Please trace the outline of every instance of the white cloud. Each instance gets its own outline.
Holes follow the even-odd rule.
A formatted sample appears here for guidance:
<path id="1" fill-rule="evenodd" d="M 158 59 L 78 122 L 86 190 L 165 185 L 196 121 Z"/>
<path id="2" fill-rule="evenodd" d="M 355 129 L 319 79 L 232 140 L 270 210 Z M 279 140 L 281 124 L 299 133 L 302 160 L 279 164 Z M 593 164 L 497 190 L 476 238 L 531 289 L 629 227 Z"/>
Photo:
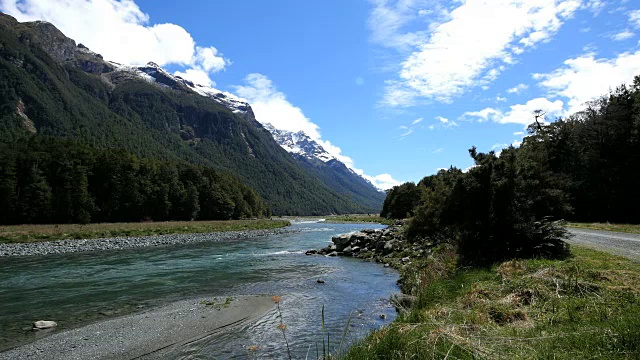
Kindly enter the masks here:
<path id="1" fill-rule="evenodd" d="M 528 89 L 528 85 L 524 84 L 519 84 L 514 87 L 507 90 L 508 93 L 519 93 L 527 89 Z"/>
<path id="2" fill-rule="evenodd" d="M 102 54 L 105 59 L 127 64 L 145 64 L 151 60 L 160 65 L 175 64 L 194 71 L 183 72 L 204 83 L 203 73 L 210 74 L 224 69 L 229 63 L 214 47 L 198 47 L 191 35 L 184 28 L 171 23 L 151 24 L 149 16 L 141 10 L 133 0 L 67 0 L 63 1 L 41 0 L 0 0 L 0 10 L 15 17 L 20 21 L 44 20 L 53 24 L 69 37 Z M 200 75 L 194 72 L 201 71 Z"/>
<path id="3" fill-rule="evenodd" d="M 547 89 L 551 96 L 560 96 L 568 99 L 568 108 L 565 115 L 583 110 L 584 104 L 606 94 L 610 90 L 624 83 L 628 83 L 633 80 L 634 76 L 640 74 L 640 50 L 633 53 L 623 53 L 612 59 L 596 59 L 593 54 L 586 54 L 579 57 L 566 60 L 564 66 L 546 74 L 534 74 L 534 79 L 539 80 L 541 86 Z"/>
<path id="4" fill-rule="evenodd" d="M 355 81 L 356 85 L 360 86 L 364 85 L 365 81 L 363 77 L 359 76 L 357 77 L 356 77 Z"/>
<path id="5" fill-rule="evenodd" d="M 528 101 L 526 104 L 518 104 L 510 106 L 510 111 L 503 116 L 493 119 L 496 121 L 503 124 L 510 123 L 520 124 L 527 126 L 534 122 L 534 111 L 541 110 L 546 113 L 547 118 L 548 117 L 558 116 L 562 114 L 564 106 L 563 102 L 559 100 L 552 102 L 545 98 L 537 98 Z"/>
<path id="6" fill-rule="evenodd" d="M 210 79 L 209 75 L 206 71 L 199 69 L 195 69 L 187 69 L 183 72 L 179 71 L 175 71 L 175 75 L 182 77 L 182 78 L 193 82 L 193 83 L 211 87 L 215 87 L 215 83 Z"/>
<path id="7" fill-rule="evenodd" d="M 632 32 L 627 29 L 619 33 L 617 33 L 611 36 L 611 38 L 615 41 L 622 41 L 627 40 L 635 36 L 635 33 Z"/>
<path id="8" fill-rule="evenodd" d="M 441 116 L 438 116 L 434 119 L 438 120 L 439 123 L 437 127 L 441 127 L 447 129 L 459 126 L 456 122 L 449 119 Z M 435 124 L 428 127 L 432 130 L 436 128 Z"/>
<path id="9" fill-rule="evenodd" d="M 270 79 L 265 75 L 257 73 L 253 73 L 248 75 L 245 79 L 247 85 L 235 86 L 236 93 L 241 97 L 247 99 L 251 105 L 258 121 L 264 124 L 269 122 L 278 129 L 296 132 L 302 131 L 315 140 L 321 139 L 319 127 L 308 118 L 304 114 L 300 108 L 295 106 L 288 101 L 285 94 L 277 90 Z"/>
<path id="10" fill-rule="evenodd" d="M 585 5 L 595 16 L 599 15 L 606 5 L 605 1 L 601 0 L 589 0 Z"/>
<path id="11" fill-rule="evenodd" d="M 508 100 L 505 97 L 497 96 L 496 99 L 497 102 L 505 102 Z"/>
<path id="12" fill-rule="evenodd" d="M 431 153 L 433 154 L 436 154 L 440 153 L 444 151 L 444 148 L 439 148 L 435 150 Z"/>
<path id="13" fill-rule="evenodd" d="M 557 116 L 562 115 L 564 103 L 559 100 L 552 102 L 545 98 L 536 98 L 529 101 L 525 104 L 510 105 L 510 110 L 506 112 L 493 108 L 488 108 L 478 111 L 464 113 L 462 118 L 475 118 L 481 122 L 491 120 L 498 123 L 504 124 L 511 123 L 520 124 L 527 126 L 534 122 L 534 111 L 541 110 L 548 116 Z"/>
<path id="14" fill-rule="evenodd" d="M 400 135 L 400 139 L 401 139 L 413 133 L 414 130 L 412 129 L 410 129 L 408 130 L 402 134 Z"/>
<path id="15" fill-rule="evenodd" d="M 421 32 L 401 32 L 414 18 L 412 14 L 416 1 L 398 0 L 393 8 L 390 1 L 379 0 L 375 2 L 370 21 L 376 24 L 373 33 L 374 41 L 381 42 L 392 38 L 394 44 L 411 48 L 412 53 L 403 60 L 397 79 L 387 81 L 386 93 L 382 103 L 389 106 L 412 106 L 422 99 L 448 102 L 470 88 L 485 85 L 497 77 L 504 69 L 503 65 L 516 63 L 515 57 L 522 50 L 548 40 L 559 30 L 564 20 L 572 16 L 580 7 L 582 0 L 494 0 L 490 2 L 483 0 L 470 0 L 459 2 L 460 6 L 447 13 L 444 22 L 433 22 Z"/>
<path id="16" fill-rule="evenodd" d="M 384 173 L 373 177 L 369 177 L 365 176 L 367 179 L 377 187 L 381 189 L 386 190 L 398 185 L 402 184 L 404 182 L 394 179 L 391 174 Z"/>
<path id="17" fill-rule="evenodd" d="M 423 118 L 419 118 L 415 120 L 414 120 L 411 125 L 415 125 L 423 121 Z"/>
<path id="18" fill-rule="evenodd" d="M 401 49 L 406 49 L 412 46 L 416 46 L 423 42 L 426 36 L 426 30 L 419 31 L 403 32 L 402 29 L 412 21 L 427 16 L 425 15 L 434 16 L 434 10 L 426 9 L 422 7 L 429 7 L 429 2 L 422 0 L 400 0 L 396 1 L 382 0 L 371 0 L 373 8 L 369 18 L 368 24 L 372 34 L 372 41 L 383 46 Z"/>
<path id="19" fill-rule="evenodd" d="M 489 120 L 495 120 L 502 116 L 502 111 L 492 108 L 485 108 L 485 109 L 478 111 L 465 112 L 462 117 L 463 118 L 471 117 L 477 119 L 482 122 Z"/>
<path id="20" fill-rule="evenodd" d="M 629 15 L 629 21 L 635 26 L 639 28 L 640 28 L 640 8 L 639 10 L 635 10 L 630 12 Z"/>
<path id="21" fill-rule="evenodd" d="M 235 92 L 250 103 L 257 120 L 263 124 L 269 123 L 278 129 L 296 132 L 302 131 L 318 143 L 327 151 L 359 175 L 368 180 L 377 187 L 381 189 L 386 189 L 400 182 L 393 179 L 391 175 L 387 174 L 372 176 L 365 174 L 363 170 L 355 167 L 353 159 L 343 154 L 341 149 L 321 137 L 319 126 L 306 117 L 300 108 L 295 106 L 288 101 L 285 94 L 277 90 L 273 83 L 267 76 L 258 73 L 248 74 L 245 79 L 246 85 L 235 86 Z"/>
<path id="22" fill-rule="evenodd" d="M 513 135 L 516 136 L 523 136 L 524 134 L 525 133 L 521 131 L 519 132 L 514 132 Z"/>
<path id="23" fill-rule="evenodd" d="M 215 47 L 211 46 L 206 48 L 200 47 L 196 47 L 196 51 L 194 59 L 194 63 L 199 65 L 204 71 L 211 72 L 217 72 L 224 69 L 229 62 L 220 56 L 218 51 Z"/>

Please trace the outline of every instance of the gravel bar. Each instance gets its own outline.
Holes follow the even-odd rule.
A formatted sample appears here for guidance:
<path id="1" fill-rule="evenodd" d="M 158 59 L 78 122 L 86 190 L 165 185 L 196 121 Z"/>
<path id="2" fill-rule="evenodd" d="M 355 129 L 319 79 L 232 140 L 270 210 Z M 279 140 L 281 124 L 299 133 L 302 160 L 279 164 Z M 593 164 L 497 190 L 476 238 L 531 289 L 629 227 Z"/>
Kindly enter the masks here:
<path id="1" fill-rule="evenodd" d="M 77 239 L 40 242 L 0 244 L 0 257 L 38 256 L 54 254 L 71 253 L 107 250 L 116 250 L 149 247 L 228 240 L 240 240 L 296 232 L 295 230 L 279 228 L 280 229 L 268 229 L 191 234 L 175 234 L 134 237 L 122 237 L 76 240 Z"/>
<path id="2" fill-rule="evenodd" d="M 71 360 L 102 359 L 106 360 L 153 359 L 175 358 L 188 345 L 216 335 L 230 328 L 249 323 L 275 310 L 275 305 L 270 296 L 237 296 L 232 298 L 205 298 L 179 301 L 150 311 L 96 323 L 76 329 L 60 332 L 0 354 L 0 360 L 51 360 L 60 359 Z"/>

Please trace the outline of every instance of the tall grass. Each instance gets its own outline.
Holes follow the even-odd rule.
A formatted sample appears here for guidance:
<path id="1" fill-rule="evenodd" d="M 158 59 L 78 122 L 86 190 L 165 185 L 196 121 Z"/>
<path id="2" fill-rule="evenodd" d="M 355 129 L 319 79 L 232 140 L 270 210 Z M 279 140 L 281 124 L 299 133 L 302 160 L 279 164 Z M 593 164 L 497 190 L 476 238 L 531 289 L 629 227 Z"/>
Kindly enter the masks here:
<path id="1" fill-rule="evenodd" d="M 416 299 L 411 310 L 401 313 L 393 324 L 373 333 L 350 349 L 344 359 L 618 359 L 640 359 L 640 264 L 611 255 L 576 247 L 571 258 L 563 260 L 512 260 L 481 269 L 460 269 L 447 276 L 434 279 L 417 290 Z M 422 271 L 429 271 L 433 267 L 425 266 Z"/>

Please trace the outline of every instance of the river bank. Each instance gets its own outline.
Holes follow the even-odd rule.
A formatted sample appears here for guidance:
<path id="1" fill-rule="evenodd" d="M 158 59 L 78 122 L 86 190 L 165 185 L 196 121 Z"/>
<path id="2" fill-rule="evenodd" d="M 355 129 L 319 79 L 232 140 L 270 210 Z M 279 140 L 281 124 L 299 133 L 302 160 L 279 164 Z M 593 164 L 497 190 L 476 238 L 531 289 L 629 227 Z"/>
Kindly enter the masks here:
<path id="1" fill-rule="evenodd" d="M 180 301 L 152 310 L 132 315 L 125 316 L 54 334 L 34 342 L 0 354 L 0 358 L 8 360 L 35 359 L 67 359 L 71 360 L 96 359 L 170 359 L 172 355 L 190 345 L 214 336 L 227 328 L 241 326 L 256 320 L 275 309 L 275 304 L 270 296 L 235 296 L 237 297 L 199 298 Z"/>
<path id="2" fill-rule="evenodd" d="M 46 224 L 42 225 L 34 224 L 0 226 L 0 243 L 19 243 L 60 240 L 89 239 L 123 237 L 135 237 L 156 235 L 179 234 L 210 233 L 216 232 L 253 230 L 281 228 L 291 225 L 289 221 L 283 220 L 255 219 L 253 220 L 198 221 L 139 222 L 135 223 L 103 223 L 81 224 Z"/>
<path id="3" fill-rule="evenodd" d="M 172 245 L 237 239 L 238 240 L 248 239 L 288 233 L 293 230 L 283 228 L 276 229 L 266 229 L 239 231 L 220 231 L 211 233 L 195 234 L 174 234 L 151 236 L 127 237 L 119 237 L 95 239 L 62 240 L 19 243 L 0 244 L 0 257 L 37 256 L 56 254 L 112 250 L 118 250 Z"/>
<path id="4" fill-rule="evenodd" d="M 344 359 L 401 358 L 438 359 L 445 358 L 467 359 L 488 358 L 537 359 L 549 358 L 562 359 L 590 358 L 599 359 L 627 359 L 640 358 L 640 264 L 625 258 L 577 246 L 572 246 L 570 256 L 563 259 L 514 259 L 479 268 L 458 266 L 455 248 L 448 244 L 410 243 L 402 234 L 402 223 L 397 223 L 387 229 L 367 230 L 336 236 L 328 247 L 307 253 L 334 256 L 345 256 L 369 259 L 399 269 L 402 295 L 394 298 L 400 315 L 392 324 L 377 331 L 350 348 Z"/>
<path id="5" fill-rule="evenodd" d="M 159 308 L 177 301 L 206 297 L 235 298 L 240 295 L 265 294 L 282 296 L 281 307 L 290 347 L 294 358 L 304 358 L 310 346 L 313 355 L 317 341 L 322 350 L 323 327 L 322 308 L 324 304 L 324 333 L 330 336 L 332 353 L 338 348 L 346 325 L 350 321 L 345 346 L 367 335 L 370 331 L 393 321 L 397 313 L 389 300 L 398 291 L 396 271 L 377 264 L 343 258 L 304 255 L 305 249 L 322 247 L 335 235 L 365 229 L 363 224 L 294 223 L 286 232 L 245 241 L 227 240 L 105 251 L 70 253 L 56 255 L 0 258 L 0 302 L 3 310 L 0 314 L 0 351 L 30 343 L 45 335 L 53 335 L 123 316 Z M 247 325 L 243 325 L 191 345 L 175 358 L 242 358 L 248 356 L 247 346 L 255 346 L 257 358 L 282 358 L 287 356 L 282 332 L 277 328 L 280 318 L 270 313 Z M 33 321 L 51 319 L 59 324 L 52 332 L 30 332 Z M 154 332 L 152 328 L 139 331 Z"/>

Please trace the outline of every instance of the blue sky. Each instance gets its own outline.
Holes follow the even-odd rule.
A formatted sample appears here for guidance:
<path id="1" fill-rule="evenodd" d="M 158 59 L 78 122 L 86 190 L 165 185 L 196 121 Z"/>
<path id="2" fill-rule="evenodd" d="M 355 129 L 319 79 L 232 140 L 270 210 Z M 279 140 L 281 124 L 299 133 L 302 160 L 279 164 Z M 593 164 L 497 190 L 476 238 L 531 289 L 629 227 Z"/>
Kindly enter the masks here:
<path id="1" fill-rule="evenodd" d="M 0 9 L 23 21 L 39 19 L 50 21 L 68 35 L 109 59 L 125 63 L 155 62 L 182 76 L 246 98 L 251 102 L 259 120 L 290 130 L 304 130 L 349 165 L 383 187 L 419 179 L 451 165 L 465 169 L 473 164 L 467 151 L 473 144 L 483 152 L 519 143 L 535 109 L 545 110 L 548 121 L 579 111 L 586 103 L 640 73 L 640 4 L 634 0 L 461 0 L 447 1 L 399 0 L 251 1 L 77 0 L 0 0 Z"/>

